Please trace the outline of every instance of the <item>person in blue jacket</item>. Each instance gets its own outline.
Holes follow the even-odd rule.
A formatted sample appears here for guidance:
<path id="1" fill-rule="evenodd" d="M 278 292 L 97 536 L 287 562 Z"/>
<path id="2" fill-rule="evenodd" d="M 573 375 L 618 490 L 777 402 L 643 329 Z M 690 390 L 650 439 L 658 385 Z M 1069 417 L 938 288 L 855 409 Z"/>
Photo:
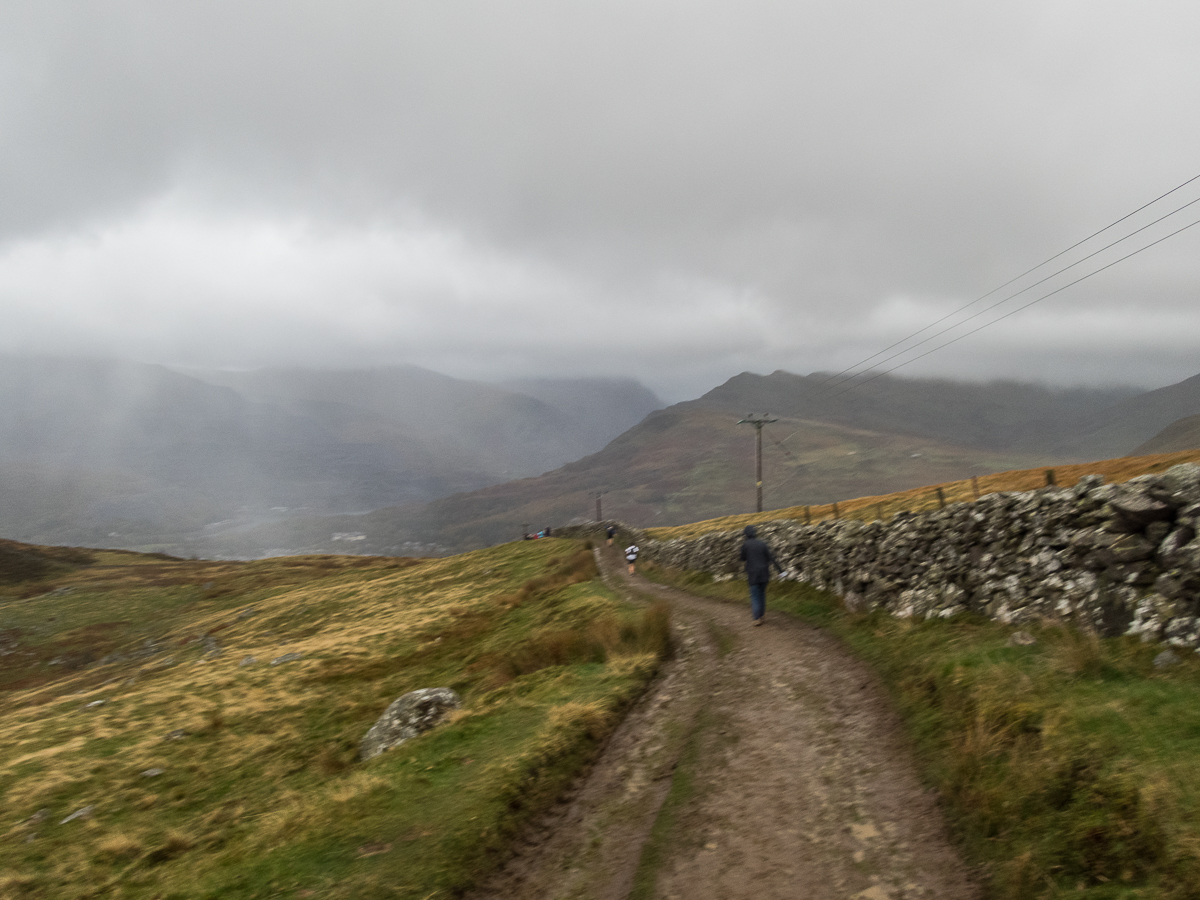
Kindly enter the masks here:
<path id="1" fill-rule="evenodd" d="M 745 540 L 741 548 L 740 557 L 744 564 L 749 587 L 753 625 L 758 626 L 762 625 L 765 614 L 766 588 L 770 578 L 771 565 L 782 575 L 782 570 L 769 547 L 762 540 L 758 539 L 755 526 L 747 525 L 744 530 Z"/>

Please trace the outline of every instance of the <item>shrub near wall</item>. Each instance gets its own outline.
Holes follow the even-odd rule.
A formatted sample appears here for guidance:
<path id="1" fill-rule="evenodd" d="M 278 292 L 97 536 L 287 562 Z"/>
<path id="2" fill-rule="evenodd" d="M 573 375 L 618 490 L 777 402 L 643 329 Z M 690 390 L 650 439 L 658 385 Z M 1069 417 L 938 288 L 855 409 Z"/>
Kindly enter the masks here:
<path id="1" fill-rule="evenodd" d="M 884 608 L 896 616 L 944 617 L 968 610 L 1007 623 L 1052 619 L 1069 620 L 1104 635 L 1128 633 L 1200 650 L 1200 465 L 1188 463 L 1158 475 L 1142 475 L 1120 485 L 1103 485 L 1101 476 L 1085 476 L 1074 487 L 999 494 L 921 514 L 900 514 L 887 521 L 842 520 L 806 525 L 788 519 L 760 524 L 757 532 L 771 547 L 790 577 L 839 594 L 851 608 Z M 714 532 L 692 539 L 660 541 L 637 535 L 645 556 L 664 566 L 705 571 L 720 579 L 739 576 L 741 532 Z"/>

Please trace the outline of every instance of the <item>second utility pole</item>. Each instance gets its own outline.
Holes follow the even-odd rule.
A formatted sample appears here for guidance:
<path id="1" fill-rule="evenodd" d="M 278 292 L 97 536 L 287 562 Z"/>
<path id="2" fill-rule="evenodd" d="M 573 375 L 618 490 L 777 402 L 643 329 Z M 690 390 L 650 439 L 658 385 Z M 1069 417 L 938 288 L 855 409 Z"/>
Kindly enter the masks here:
<path id="1" fill-rule="evenodd" d="M 762 488 L 762 428 L 764 424 L 773 423 L 779 420 L 766 416 L 751 415 L 739 421 L 738 424 L 751 424 L 756 428 L 756 511 L 761 513 L 763 509 Z"/>

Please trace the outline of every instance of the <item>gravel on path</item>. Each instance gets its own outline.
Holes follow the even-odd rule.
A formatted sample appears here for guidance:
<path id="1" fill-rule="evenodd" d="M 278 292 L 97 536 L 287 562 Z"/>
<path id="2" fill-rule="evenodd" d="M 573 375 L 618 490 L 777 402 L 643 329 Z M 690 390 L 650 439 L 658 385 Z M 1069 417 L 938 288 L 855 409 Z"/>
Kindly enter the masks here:
<path id="1" fill-rule="evenodd" d="M 471 897 L 522 900 L 621 900 L 629 896 L 647 838 L 681 765 L 693 789 L 672 804 L 669 827 L 656 833 L 653 897 L 668 900 L 723 900 L 793 898 L 872 900 L 976 900 L 981 893 L 950 841 L 934 794 L 922 786 L 900 721 L 876 676 L 832 636 L 784 616 L 769 614 L 763 627 L 751 627 L 749 608 L 695 596 L 626 575 L 616 558 L 597 553 L 607 582 L 623 593 L 670 601 L 677 651 L 660 678 L 609 741 L 596 765 L 559 807 L 529 829 L 509 864 Z"/>

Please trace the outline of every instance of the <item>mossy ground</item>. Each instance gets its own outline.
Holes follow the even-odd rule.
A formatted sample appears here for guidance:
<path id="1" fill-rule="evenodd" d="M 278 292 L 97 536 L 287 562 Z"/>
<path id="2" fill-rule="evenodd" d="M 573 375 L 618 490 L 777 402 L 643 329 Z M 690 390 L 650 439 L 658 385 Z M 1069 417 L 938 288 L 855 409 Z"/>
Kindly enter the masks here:
<path id="1" fill-rule="evenodd" d="M 344 557 L 299 557 L 243 563 L 194 562 L 98 552 L 48 568 L 37 581 L 15 580 L 0 588 L 0 636 L 8 635 L 0 662 L 0 835 L 0 896 L 69 898 L 450 897 L 491 865 L 515 827 L 556 797 L 587 760 L 652 674 L 667 643 L 665 612 L 631 609 L 595 581 L 591 554 L 576 541 L 546 540 L 511 544 L 444 560 L 417 561 Z M 367 763 L 357 761 L 357 743 L 388 703 L 411 689 L 449 685 L 463 695 L 464 708 L 446 724 Z M 87 806 L 89 815 L 62 822 Z M 286 653 L 301 657 L 273 666 Z"/>
<path id="2" fill-rule="evenodd" d="M 1025 628 L 1037 641 L 1027 647 L 1009 642 L 1014 628 L 970 616 L 924 622 L 845 612 L 835 598 L 798 583 L 774 583 L 768 595 L 768 615 L 786 613 L 833 631 L 877 670 L 895 696 L 929 783 L 938 788 L 952 828 L 969 862 L 981 870 L 991 898 L 1073 897 L 1172 900 L 1200 897 L 1200 656 L 1176 650 L 1181 662 L 1160 669 L 1153 662 L 1163 648 L 1128 638 L 1102 640 L 1058 623 Z M 642 574 L 701 594 L 746 604 L 744 582 L 713 583 L 708 575 L 659 569 L 649 563 L 638 565 Z"/>

